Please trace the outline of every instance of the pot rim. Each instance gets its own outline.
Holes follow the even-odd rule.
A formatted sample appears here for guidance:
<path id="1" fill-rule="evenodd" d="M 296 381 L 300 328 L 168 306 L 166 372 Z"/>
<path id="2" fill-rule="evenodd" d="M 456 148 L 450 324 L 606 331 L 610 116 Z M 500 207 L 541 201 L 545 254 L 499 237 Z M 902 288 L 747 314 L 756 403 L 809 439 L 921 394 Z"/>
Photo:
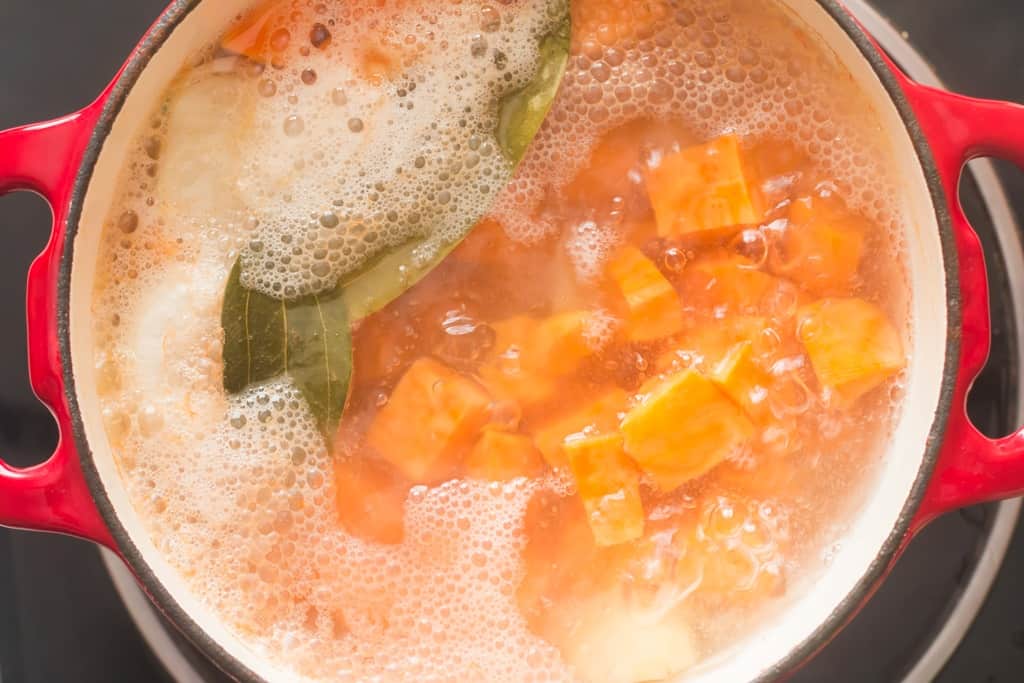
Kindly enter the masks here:
<path id="1" fill-rule="evenodd" d="M 856 46 L 882 84 L 906 128 L 926 181 L 939 230 L 947 297 L 946 307 L 948 330 L 938 402 L 918 472 L 899 516 L 869 567 L 826 619 L 798 644 L 750 683 L 768 683 L 791 672 L 829 642 L 881 582 L 910 532 L 913 519 L 923 499 L 942 448 L 954 392 L 960 355 L 961 304 L 958 261 L 947 197 L 933 157 L 931 146 L 899 81 L 873 40 L 838 0 L 815 0 Z M 76 388 L 70 340 L 70 293 L 75 241 L 85 199 L 99 154 L 130 92 L 150 62 L 176 28 L 203 0 L 173 0 L 138 44 L 110 88 L 78 168 L 70 196 L 66 225 L 67 240 L 60 258 L 57 286 L 56 330 L 74 443 L 86 482 L 100 514 L 116 542 L 118 552 L 162 612 L 225 673 L 244 683 L 263 683 L 263 679 L 211 637 L 162 584 L 120 520 L 100 476 L 86 436 Z"/>

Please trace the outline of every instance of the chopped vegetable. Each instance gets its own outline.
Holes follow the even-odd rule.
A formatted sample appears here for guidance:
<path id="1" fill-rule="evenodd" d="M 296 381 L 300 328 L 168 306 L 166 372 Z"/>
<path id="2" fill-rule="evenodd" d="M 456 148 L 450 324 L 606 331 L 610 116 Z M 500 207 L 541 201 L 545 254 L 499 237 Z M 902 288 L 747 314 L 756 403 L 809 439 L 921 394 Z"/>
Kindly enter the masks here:
<path id="1" fill-rule="evenodd" d="M 849 291 L 855 282 L 864 248 L 864 231 L 854 217 L 819 199 L 802 198 L 794 201 L 790 209 L 790 223 L 784 234 L 781 245 L 782 258 L 772 264 L 774 270 L 814 291 L 825 293 L 840 293 Z"/>
<path id="2" fill-rule="evenodd" d="M 617 429 L 620 421 L 620 413 L 626 409 L 628 397 L 625 391 L 619 388 L 613 388 L 596 398 L 576 406 L 537 429 L 534 436 L 535 442 L 548 464 L 554 467 L 563 467 L 568 463 L 563 448 L 563 441 L 569 436 L 587 431 L 594 432 L 602 432 Z"/>
<path id="3" fill-rule="evenodd" d="M 844 299 L 823 299 L 800 309 L 798 334 L 806 349 L 819 382 L 836 396 L 844 404 L 850 404 L 901 370 L 906 363 L 900 334 L 880 308 L 860 298 Z"/>
<path id="4" fill-rule="evenodd" d="M 693 329 L 686 332 L 671 350 L 665 352 L 656 362 L 656 369 L 660 372 L 684 369 L 689 366 L 679 364 L 685 358 L 689 358 L 703 369 L 710 370 L 715 368 L 735 345 L 742 342 L 758 340 L 769 327 L 769 320 L 763 317 L 738 315 L 719 320 L 711 320 L 695 325 Z"/>
<path id="5" fill-rule="evenodd" d="M 417 361 L 408 369 L 393 391 L 387 403 L 377 414 L 367 433 L 367 443 L 386 460 L 395 466 L 415 484 L 433 484 L 455 475 L 462 457 L 475 441 L 479 431 L 488 420 L 491 397 L 485 389 L 471 379 L 432 359 L 425 358 Z"/>
<path id="6" fill-rule="evenodd" d="M 771 312 L 777 316 L 788 314 L 778 306 L 792 300 L 794 307 L 797 300 L 795 289 L 791 284 L 758 269 L 756 264 L 740 256 L 715 255 L 695 262 L 688 267 L 683 278 L 682 296 L 694 305 L 709 309 L 724 309 L 734 313 Z"/>
<path id="7" fill-rule="evenodd" d="M 525 316 L 517 316 L 494 324 L 495 340 L 492 359 L 480 368 L 479 373 L 483 382 L 496 396 L 517 401 L 525 414 L 545 406 L 557 396 L 559 378 L 575 372 L 585 360 L 594 354 L 594 348 L 588 344 L 584 335 L 588 319 L 586 312 L 573 311 L 557 314 L 541 320 Z"/>
<path id="8" fill-rule="evenodd" d="M 755 223 L 760 219 L 761 214 L 749 189 L 740 154 L 738 136 L 726 135 L 703 145 L 688 148 L 666 156 L 647 174 L 647 188 L 657 221 L 659 234 L 664 237 L 677 237 Z"/>
<path id="9" fill-rule="evenodd" d="M 635 465 L 623 452 L 623 436 L 616 434 L 571 437 L 565 440 L 563 447 L 587 513 L 587 520 L 598 546 L 610 546 L 620 544 L 642 537 L 644 527 L 644 513 L 640 497 L 638 472 Z"/>
<path id="10" fill-rule="evenodd" d="M 663 382 L 638 406 L 629 411 L 621 423 L 626 453 L 646 471 L 663 491 L 670 491 L 710 471 L 753 434 L 754 428 L 748 417 L 716 384 L 691 368 Z"/>
<path id="11" fill-rule="evenodd" d="M 770 374 L 759 366 L 753 358 L 753 342 L 745 341 L 734 346 L 713 371 L 711 377 L 725 392 L 731 399 L 739 405 L 756 421 L 760 422 L 771 416 L 767 400 L 772 381 Z"/>
<path id="12" fill-rule="evenodd" d="M 487 429 L 481 436 L 467 458 L 464 464 L 466 475 L 471 478 L 488 481 L 506 481 L 521 477 L 532 477 L 537 475 L 543 470 L 544 462 L 540 453 L 529 436 Z"/>
<path id="13" fill-rule="evenodd" d="M 336 459 L 334 471 L 336 508 L 342 525 L 348 532 L 365 540 L 387 544 L 396 544 L 402 542 L 404 535 L 404 504 L 409 488 L 387 463 L 360 457 L 342 457 Z"/>
<path id="14" fill-rule="evenodd" d="M 682 307 L 676 291 L 652 261 L 635 247 L 627 246 L 621 250 L 609 265 L 608 272 L 617 285 L 625 300 L 628 308 L 627 333 L 631 341 L 640 343 L 654 341 L 680 332 L 683 327 Z"/>
<path id="15" fill-rule="evenodd" d="M 660 605 L 645 605 L 615 591 L 595 595 L 573 611 L 568 641 L 562 649 L 563 654 L 582 680 L 606 683 L 635 683 L 639 681 L 666 681 L 672 679 L 696 664 L 699 658 L 695 633 L 684 611 L 679 609 L 666 610 Z"/>

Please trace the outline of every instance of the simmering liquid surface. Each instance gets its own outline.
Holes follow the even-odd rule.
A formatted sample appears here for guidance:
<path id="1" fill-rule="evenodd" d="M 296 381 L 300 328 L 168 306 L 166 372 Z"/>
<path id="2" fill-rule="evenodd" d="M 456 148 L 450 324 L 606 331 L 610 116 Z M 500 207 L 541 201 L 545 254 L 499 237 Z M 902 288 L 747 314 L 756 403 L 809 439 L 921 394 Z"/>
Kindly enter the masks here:
<path id="1" fill-rule="evenodd" d="M 677 675 L 738 642 L 776 615 L 822 568 L 875 474 L 901 402 L 909 293 L 904 271 L 898 190 L 877 116 L 833 56 L 771 0 L 574 0 L 570 52 L 562 87 L 544 124 L 517 169 L 497 151 L 495 94 L 522 86 L 537 69 L 536 41 L 557 27 L 560 7 L 540 0 L 327 0 L 259 5 L 183 69 L 138 135 L 104 230 L 94 297 L 97 385 L 106 430 L 127 490 L 154 543 L 202 603 L 284 675 L 329 681 L 579 681 L 635 683 Z M 354 375 L 341 426 L 325 440 L 300 391 L 283 377 L 228 396 L 223 387 L 221 305 L 229 272 L 240 258 L 243 285 L 279 298 L 319 292 L 412 238 L 422 239 L 422 263 L 446 252 L 464 225 L 485 214 L 467 238 L 427 276 L 381 310 L 353 323 Z"/>

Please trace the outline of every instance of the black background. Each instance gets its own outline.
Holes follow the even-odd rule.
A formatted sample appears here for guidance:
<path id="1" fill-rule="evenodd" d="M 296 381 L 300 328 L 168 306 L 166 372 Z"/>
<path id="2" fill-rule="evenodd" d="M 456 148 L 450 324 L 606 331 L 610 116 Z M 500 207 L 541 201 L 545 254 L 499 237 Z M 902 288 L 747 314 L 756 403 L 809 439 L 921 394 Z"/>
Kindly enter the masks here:
<path id="1" fill-rule="evenodd" d="M 114 593 L 95 551 L 89 544 L 66 538 L 0 530 L 0 680 L 6 683 L 153 681 L 159 671 Z M 100 92 L 142 33 L 166 4 L 166 0 L 0 0 L 0 128 L 62 115 L 82 106 Z M 1019 0 L 876 0 L 875 5 L 909 33 L 910 41 L 930 60 L 950 87 L 970 95 L 1024 101 L 1024 4 Z M 48 206 L 38 197 L 21 193 L 0 198 L 3 266 L 0 270 L 0 349 L 6 356 L 0 363 L 0 454 L 15 466 L 38 462 L 55 444 L 55 434 L 49 414 L 35 400 L 29 388 L 24 357 L 24 273 L 30 261 L 46 242 L 50 222 Z M 1024 532 L 1019 530 L 1004 569 L 974 628 L 938 681 L 942 683 L 1014 683 L 1024 680 L 1024 572 Z M 1024 216 L 1024 176 L 1000 164 L 1000 169 L 1017 213 Z"/>

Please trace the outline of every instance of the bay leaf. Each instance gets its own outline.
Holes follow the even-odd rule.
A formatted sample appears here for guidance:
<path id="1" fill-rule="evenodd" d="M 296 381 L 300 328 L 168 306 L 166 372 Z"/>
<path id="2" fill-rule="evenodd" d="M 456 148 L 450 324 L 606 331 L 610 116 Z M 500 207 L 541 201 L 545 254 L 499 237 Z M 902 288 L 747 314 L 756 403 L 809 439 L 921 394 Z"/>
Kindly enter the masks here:
<path id="1" fill-rule="evenodd" d="M 519 162 L 538 131 L 556 96 L 567 64 L 571 23 L 566 5 L 564 17 L 556 30 L 541 38 L 538 46 L 539 54 L 538 65 L 533 79 L 520 89 L 505 96 L 496 104 L 499 108 L 497 139 L 502 152 L 514 168 Z M 428 274 L 460 243 L 476 224 L 475 219 L 454 239 L 427 255 L 420 254 L 426 247 L 426 239 L 414 240 L 392 250 L 343 280 L 346 298 L 349 302 L 351 319 L 358 320 L 384 307 Z"/>
<path id="2" fill-rule="evenodd" d="M 347 306 L 341 291 L 337 288 L 329 292 L 307 296 L 285 305 L 287 336 L 286 353 L 286 371 L 305 398 L 322 432 L 329 442 L 338 424 L 347 398 L 353 363 L 352 344 Z"/>
<path id="3" fill-rule="evenodd" d="M 223 357 L 224 365 L 223 383 L 228 394 L 236 394 L 253 385 L 287 374 L 301 393 L 329 445 L 347 399 L 352 369 L 352 344 L 348 308 L 340 288 L 290 301 L 281 301 L 241 285 L 241 263 L 239 259 L 231 270 L 225 290 L 221 318 L 224 335 Z"/>

